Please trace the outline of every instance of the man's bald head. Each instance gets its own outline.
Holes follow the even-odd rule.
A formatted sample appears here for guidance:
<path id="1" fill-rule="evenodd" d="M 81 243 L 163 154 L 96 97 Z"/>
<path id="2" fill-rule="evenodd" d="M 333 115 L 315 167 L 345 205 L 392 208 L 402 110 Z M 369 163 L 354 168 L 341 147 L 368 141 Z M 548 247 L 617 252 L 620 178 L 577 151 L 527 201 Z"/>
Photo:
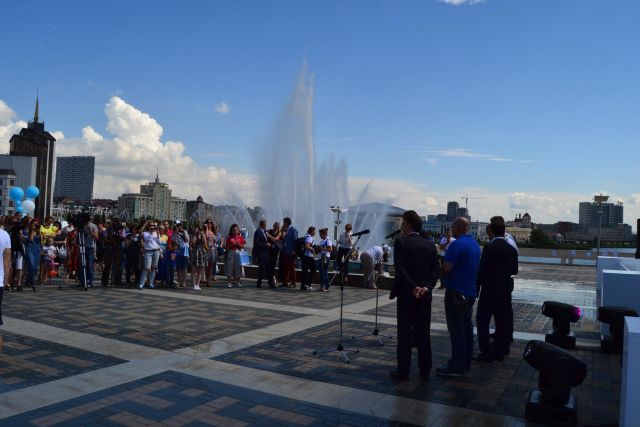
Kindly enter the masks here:
<path id="1" fill-rule="evenodd" d="M 462 217 L 458 217 L 453 221 L 451 229 L 453 235 L 456 239 L 463 235 L 467 234 L 469 230 L 469 222 L 466 218 Z"/>

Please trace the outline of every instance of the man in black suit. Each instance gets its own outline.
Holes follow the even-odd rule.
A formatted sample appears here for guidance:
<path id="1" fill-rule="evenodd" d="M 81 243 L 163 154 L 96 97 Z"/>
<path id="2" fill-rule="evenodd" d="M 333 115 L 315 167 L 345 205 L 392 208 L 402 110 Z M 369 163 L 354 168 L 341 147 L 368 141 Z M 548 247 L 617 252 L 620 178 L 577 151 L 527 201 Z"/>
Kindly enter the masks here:
<path id="1" fill-rule="evenodd" d="M 408 381 L 410 369 L 412 342 L 414 337 L 418 352 L 418 363 L 420 371 L 420 375 L 424 380 L 428 380 L 432 364 L 432 358 L 430 338 L 431 305 L 432 297 L 431 293 L 436 284 L 440 271 L 440 267 L 436 247 L 420 235 L 422 220 L 416 212 L 411 210 L 404 213 L 401 228 L 403 235 L 395 240 L 394 251 L 395 280 L 389 299 L 397 298 L 397 370 L 390 372 L 390 376 L 397 381 Z"/>
<path id="2" fill-rule="evenodd" d="M 271 263 L 270 250 L 272 245 L 269 241 L 266 232 L 266 220 L 260 219 L 259 226 L 254 233 L 252 255 L 253 261 L 258 263 L 257 282 L 257 288 L 262 288 L 262 279 L 266 276 L 268 279 L 269 288 L 274 288 L 275 284 L 273 280 L 273 273 L 271 270 Z"/>
<path id="3" fill-rule="evenodd" d="M 476 316 L 477 333 L 480 352 L 476 359 L 485 362 L 490 362 L 494 359 L 501 361 L 508 352 L 511 339 L 511 326 L 509 325 L 511 308 L 511 296 L 514 286 L 513 275 L 518 274 L 518 252 L 505 238 L 505 223 L 492 222 L 486 227 L 491 242 L 483 248 L 477 279 L 477 284 L 480 294 Z M 489 339 L 489 325 L 492 314 L 494 317 L 496 330 L 494 346 L 492 350 Z"/>

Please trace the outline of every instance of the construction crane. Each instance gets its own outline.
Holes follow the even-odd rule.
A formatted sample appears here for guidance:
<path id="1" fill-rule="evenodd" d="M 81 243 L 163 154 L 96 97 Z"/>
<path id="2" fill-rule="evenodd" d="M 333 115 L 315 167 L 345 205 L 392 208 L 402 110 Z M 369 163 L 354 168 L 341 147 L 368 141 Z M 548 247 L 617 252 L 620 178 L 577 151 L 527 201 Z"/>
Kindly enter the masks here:
<path id="1" fill-rule="evenodd" d="M 484 197 L 469 197 L 467 194 L 460 199 L 465 201 L 465 210 L 466 208 L 468 212 L 468 200 L 472 200 L 485 199 Z"/>

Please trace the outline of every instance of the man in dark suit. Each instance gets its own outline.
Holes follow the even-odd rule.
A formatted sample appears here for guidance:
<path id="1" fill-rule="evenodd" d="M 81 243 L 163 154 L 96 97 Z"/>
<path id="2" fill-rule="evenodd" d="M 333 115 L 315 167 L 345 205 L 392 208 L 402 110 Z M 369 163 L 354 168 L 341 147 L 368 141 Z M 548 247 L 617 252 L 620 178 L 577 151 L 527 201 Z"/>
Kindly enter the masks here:
<path id="1" fill-rule="evenodd" d="M 268 279 L 269 288 L 274 288 L 275 284 L 273 281 L 273 273 L 271 270 L 271 263 L 270 250 L 272 245 L 269 241 L 266 232 L 266 220 L 260 219 L 259 226 L 254 233 L 252 256 L 255 263 L 256 261 L 258 266 L 257 279 L 257 288 L 262 288 L 262 279 L 266 276 Z"/>
<path id="2" fill-rule="evenodd" d="M 404 213 L 401 228 L 403 235 L 394 241 L 394 253 L 395 279 L 389 299 L 397 298 L 397 370 L 390 372 L 390 376 L 397 381 L 403 381 L 408 380 L 410 371 L 412 343 L 414 338 L 418 351 L 418 363 L 420 371 L 420 376 L 427 381 L 432 367 L 432 358 L 430 338 L 431 305 L 432 297 L 431 293 L 436 284 L 440 271 L 440 266 L 435 245 L 424 238 L 419 233 L 422 227 L 422 220 L 416 212 L 411 210 Z"/>
<path id="3" fill-rule="evenodd" d="M 476 316 L 477 335 L 480 352 L 476 359 L 485 362 L 490 362 L 494 359 L 501 361 L 508 352 L 511 339 L 511 330 L 509 313 L 511 312 L 511 295 L 514 287 L 513 276 L 518 273 L 518 252 L 505 238 L 505 223 L 492 222 L 486 227 L 491 242 L 483 248 L 477 279 L 477 284 L 480 294 Z M 496 330 L 494 346 L 492 350 L 489 339 L 489 325 L 492 314 L 494 317 Z"/>

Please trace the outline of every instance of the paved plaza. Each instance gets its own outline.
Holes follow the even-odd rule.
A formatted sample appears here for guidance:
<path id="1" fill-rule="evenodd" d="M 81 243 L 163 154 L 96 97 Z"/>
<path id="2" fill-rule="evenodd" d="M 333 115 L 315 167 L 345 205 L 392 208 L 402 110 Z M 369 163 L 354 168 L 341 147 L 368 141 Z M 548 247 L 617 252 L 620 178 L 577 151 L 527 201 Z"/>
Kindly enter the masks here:
<path id="1" fill-rule="evenodd" d="M 345 287 L 344 346 L 357 349 L 348 365 L 335 353 L 313 355 L 313 351 L 337 347 L 340 330 L 340 291 L 334 287 L 328 294 L 287 289 L 257 289 L 251 279 L 241 288 L 228 289 L 221 283 L 196 293 L 188 288 L 175 290 L 96 289 L 86 292 L 43 285 L 37 292 L 5 293 L 0 362 L 0 425 L 15 426 L 91 425 L 120 426 L 288 425 L 295 426 L 337 425 L 352 426 L 409 425 L 509 426 L 536 425 L 523 419 L 527 392 L 537 386 L 537 372 L 523 361 L 522 352 L 529 339 L 543 339 L 552 322 L 540 313 L 541 302 L 550 299 L 578 304 L 585 314 L 579 323 L 572 325 L 579 343 L 573 353 L 587 364 L 590 372 L 583 384 L 574 390 L 578 403 L 579 425 L 597 425 L 617 423 L 620 386 L 620 357 L 599 352 L 599 325 L 596 319 L 595 269 L 591 267 L 569 267 L 522 264 L 514 293 L 515 341 L 506 360 L 488 365 L 474 362 L 471 371 L 459 378 L 432 376 L 428 382 L 420 379 L 415 365 L 409 382 L 393 383 L 386 372 L 395 367 L 395 340 L 381 347 L 373 337 L 351 338 L 371 333 L 374 327 L 376 291 Z M 443 290 L 434 291 L 432 326 L 434 368 L 446 362 L 450 351 L 443 306 Z M 395 302 L 388 299 L 388 291 L 380 290 L 379 325 L 382 333 L 395 335 Z"/>

